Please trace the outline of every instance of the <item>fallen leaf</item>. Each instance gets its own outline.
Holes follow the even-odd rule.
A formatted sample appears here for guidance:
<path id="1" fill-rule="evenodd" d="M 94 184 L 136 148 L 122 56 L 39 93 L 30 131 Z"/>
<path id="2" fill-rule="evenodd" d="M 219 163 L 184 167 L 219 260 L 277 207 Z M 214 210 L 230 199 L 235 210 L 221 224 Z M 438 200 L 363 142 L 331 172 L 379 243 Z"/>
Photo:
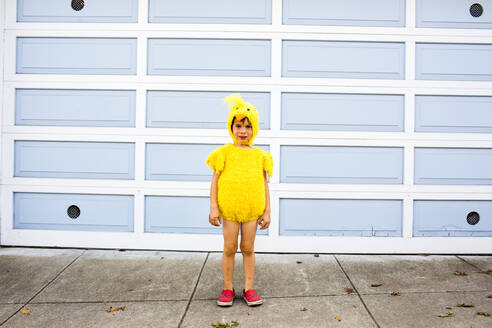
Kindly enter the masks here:
<path id="1" fill-rule="evenodd" d="M 453 308 L 451 307 L 446 307 L 446 309 L 451 310 Z"/>
<path id="2" fill-rule="evenodd" d="M 296 261 L 297 264 L 302 264 L 304 262 L 300 261 Z"/>
<path id="3" fill-rule="evenodd" d="M 454 313 L 450 311 L 445 314 L 439 314 L 438 317 L 453 317 L 454 315 Z"/>
<path id="4" fill-rule="evenodd" d="M 318 297 L 320 295 L 318 294 L 313 294 L 314 297 Z"/>
<path id="5" fill-rule="evenodd" d="M 477 273 L 492 275 L 492 270 L 485 270 L 487 271 L 483 270 L 481 271 L 477 271 Z"/>
<path id="6" fill-rule="evenodd" d="M 349 294 L 353 293 L 356 291 L 352 288 L 345 287 L 344 290 Z"/>
<path id="7" fill-rule="evenodd" d="M 486 317 L 490 317 L 491 315 L 489 313 L 485 312 L 477 312 L 477 315 L 481 315 Z"/>
<path id="8" fill-rule="evenodd" d="M 111 306 L 110 308 L 106 309 L 106 312 L 123 311 L 126 309 L 126 306 L 115 307 Z"/>
<path id="9" fill-rule="evenodd" d="M 80 268 L 79 272 L 83 272 L 85 270 L 81 269 Z"/>
<path id="10" fill-rule="evenodd" d="M 476 306 L 473 305 L 475 304 L 466 304 L 462 303 L 464 304 L 458 304 L 457 307 L 471 308 Z"/>
<path id="11" fill-rule="evenodd" d="M 230 328 L 239 326 L 239 323 L 235 321 L 231 321 L 231 323 L 224 323 L 218 322 L 215 324 L 212 323 L 211 326 L 215 328 Z"/>
<path id="12" fill-rule="evenodd" d="M 341 321 L 341 318 L 338 316 L 337 316 L 334 318 L 338 321 Z"/>
<path id="13" fill-rule="evenodd" d="M 30 310 L 28 308 L 24 307 L 20 310 L 20 314 L 21 313 L 25 315 L 29 315 L 30 314 Z"/>
<path id="14" fill-rule="evenodd" d="M 319 255 L 320 254 L 316 253 L 315 252 L 314 257 L 319 257 Z"/>
<path id="15" fill-rule="evenodd" d="M 390 294 L 393 296 L 400 296 L 400 292 L 399 291 L 395 291 Z"/>
<path id="16" fill-rule="evenodd" d="M 490 295 L 488 295 L 487 298 L 492 298 L 492 294 Z"/>
<path id="17" fill-rule="evenodd" d="M 382 284 L 371 284 L 371 287 L 378 287 L 382 286 Z"/>
<path id="18" fill-rule="evenodd" d="M 299 311 L 306 311 L 309 310 L 305 307 L 304 307 Z"/>
<path id="19" fill-rule="evenodd" d="M 130 292 L 134 291 L 134 289 L 130 288 L 132 289 L 129 289 L 126 291 Z"/>
<path id="20" fill-rule="evenodd" d="M 460 276 L 467 276 L 469 275 L 465 272 L 457 271 L 453 274 Z"/>

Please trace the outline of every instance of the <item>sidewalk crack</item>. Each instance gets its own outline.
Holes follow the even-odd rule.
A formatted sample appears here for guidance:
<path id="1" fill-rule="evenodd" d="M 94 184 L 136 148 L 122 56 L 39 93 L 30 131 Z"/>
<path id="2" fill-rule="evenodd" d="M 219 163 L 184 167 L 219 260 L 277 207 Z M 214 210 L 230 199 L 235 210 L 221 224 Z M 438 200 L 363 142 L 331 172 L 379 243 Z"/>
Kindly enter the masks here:
<path id="1" fill-rule="evenodd" d="M 333 256 L 338 264 L 342 271 L 343 272 L 358 296 L 360 300 L 367 312 L 378 328 L 381 328 L 366 304 L 361 296 L 361 295 L 352 281 L 341 264 L 336 255 L 333 255 Z"/>
<path id="2" fill-rule="evenodd" d="M 182 317 L 178 325 L 178 328 L 180 328 L 188 311 L 194 296 L 199 282 L 206 263 L 210 254 L 210 252 L 208 252 L 206 257 L 203 263 L 201 268 L 195 285 L 189 300 Z"/>
<path id="3" fill-rule="evenodd" d="M 61 271 L 56 274 L 56 276 L 47 283 L 26 302 L 22 304 L 22 306 L 11 315 L 7 318 L 4 321 L 0 322 L 0 327 L 2 326 L 14 316 L 23 308 L 27 305 L 37 296 L 56 280 L 62 273 L 76 261 L 84 254 L 85 254 L 86 250 L 84 250 L 84 251 L 64 267 Z"/>
<path id="4" fill-rule="evenodd" d="M 484 270 L 480 267 L 472 263 L 461 257 L 457 255 L 455 255 L 457 258 L 464 262 L 473 267 L 481 272 L 484 272 Z"/>

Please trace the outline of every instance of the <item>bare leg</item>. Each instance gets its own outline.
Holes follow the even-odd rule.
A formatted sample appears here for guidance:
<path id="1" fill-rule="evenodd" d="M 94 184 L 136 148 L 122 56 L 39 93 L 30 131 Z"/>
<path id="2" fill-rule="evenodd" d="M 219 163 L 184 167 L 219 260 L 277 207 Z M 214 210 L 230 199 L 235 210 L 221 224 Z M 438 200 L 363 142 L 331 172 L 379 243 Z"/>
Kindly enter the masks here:
<path id="1" fill-rule="evenodd" d="M 255 262 L 254 246 L 255 236 L 256 236 L 257 222 L 256 220 L 248 222 L 241 224 L 241 241 L 240 246 L 243 257 L 244 283 L 244 287 L 245 291 L 250 289 L 254 289 Z"/>
<path id="2" fill-rule="evenodd" d="M 230 221 L 223 219 L 223 227 L 224 249 L 222 259 L 222 272 L 224 283 L 224 289 L 233 290 L 233 283 L 234 265 L 235 255 L 237 251 L 238 245 L 238 238 L 239 228 L 240 224 L 238 222 Z"/>

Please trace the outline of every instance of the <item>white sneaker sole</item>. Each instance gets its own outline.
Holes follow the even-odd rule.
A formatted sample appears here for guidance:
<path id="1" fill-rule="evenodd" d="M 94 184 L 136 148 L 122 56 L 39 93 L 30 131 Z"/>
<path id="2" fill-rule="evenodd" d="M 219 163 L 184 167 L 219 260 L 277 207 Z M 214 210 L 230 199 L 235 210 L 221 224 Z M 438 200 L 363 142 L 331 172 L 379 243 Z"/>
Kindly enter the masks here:
<path id="1" fill-rule="evenodd" d="M 260 300 L 252 302 L 248 302 L 246 298 L 244 297 L 243 297 L 246 302 L 248 306 L 255 306 L 263 304 L 263 300 Z"/>
<path id="2" fill-rule="evenodd" d="M 223 302 L 217 301 L 217 305 L 223 307 L 228 307 L 233 305 L 233 301 L 229 302 Z"/>

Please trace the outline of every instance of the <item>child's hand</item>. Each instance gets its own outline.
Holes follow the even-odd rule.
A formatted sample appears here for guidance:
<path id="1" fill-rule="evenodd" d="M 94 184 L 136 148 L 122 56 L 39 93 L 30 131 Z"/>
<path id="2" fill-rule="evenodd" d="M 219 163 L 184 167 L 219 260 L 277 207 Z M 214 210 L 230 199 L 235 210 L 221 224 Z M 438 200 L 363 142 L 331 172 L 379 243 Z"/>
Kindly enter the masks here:
<path id="1" fill-rule="evenodd" d="M 220 226 L 221 223 L 222 225 L 222 218 L 220 217 L 220 213 L 218 209 L 211 209 L 209 215 L 209 223 L 215 226 Z"/>
<path id="2" fill-rule="evenodd" d="M 258 225 L 259 225 L 262 227 L 259 229 L 263 230 L 269 227 L 271 220 L 270 216 L 270 212 L 269 211 L 265 211 L 262 216 L 258 219 Z"/>

